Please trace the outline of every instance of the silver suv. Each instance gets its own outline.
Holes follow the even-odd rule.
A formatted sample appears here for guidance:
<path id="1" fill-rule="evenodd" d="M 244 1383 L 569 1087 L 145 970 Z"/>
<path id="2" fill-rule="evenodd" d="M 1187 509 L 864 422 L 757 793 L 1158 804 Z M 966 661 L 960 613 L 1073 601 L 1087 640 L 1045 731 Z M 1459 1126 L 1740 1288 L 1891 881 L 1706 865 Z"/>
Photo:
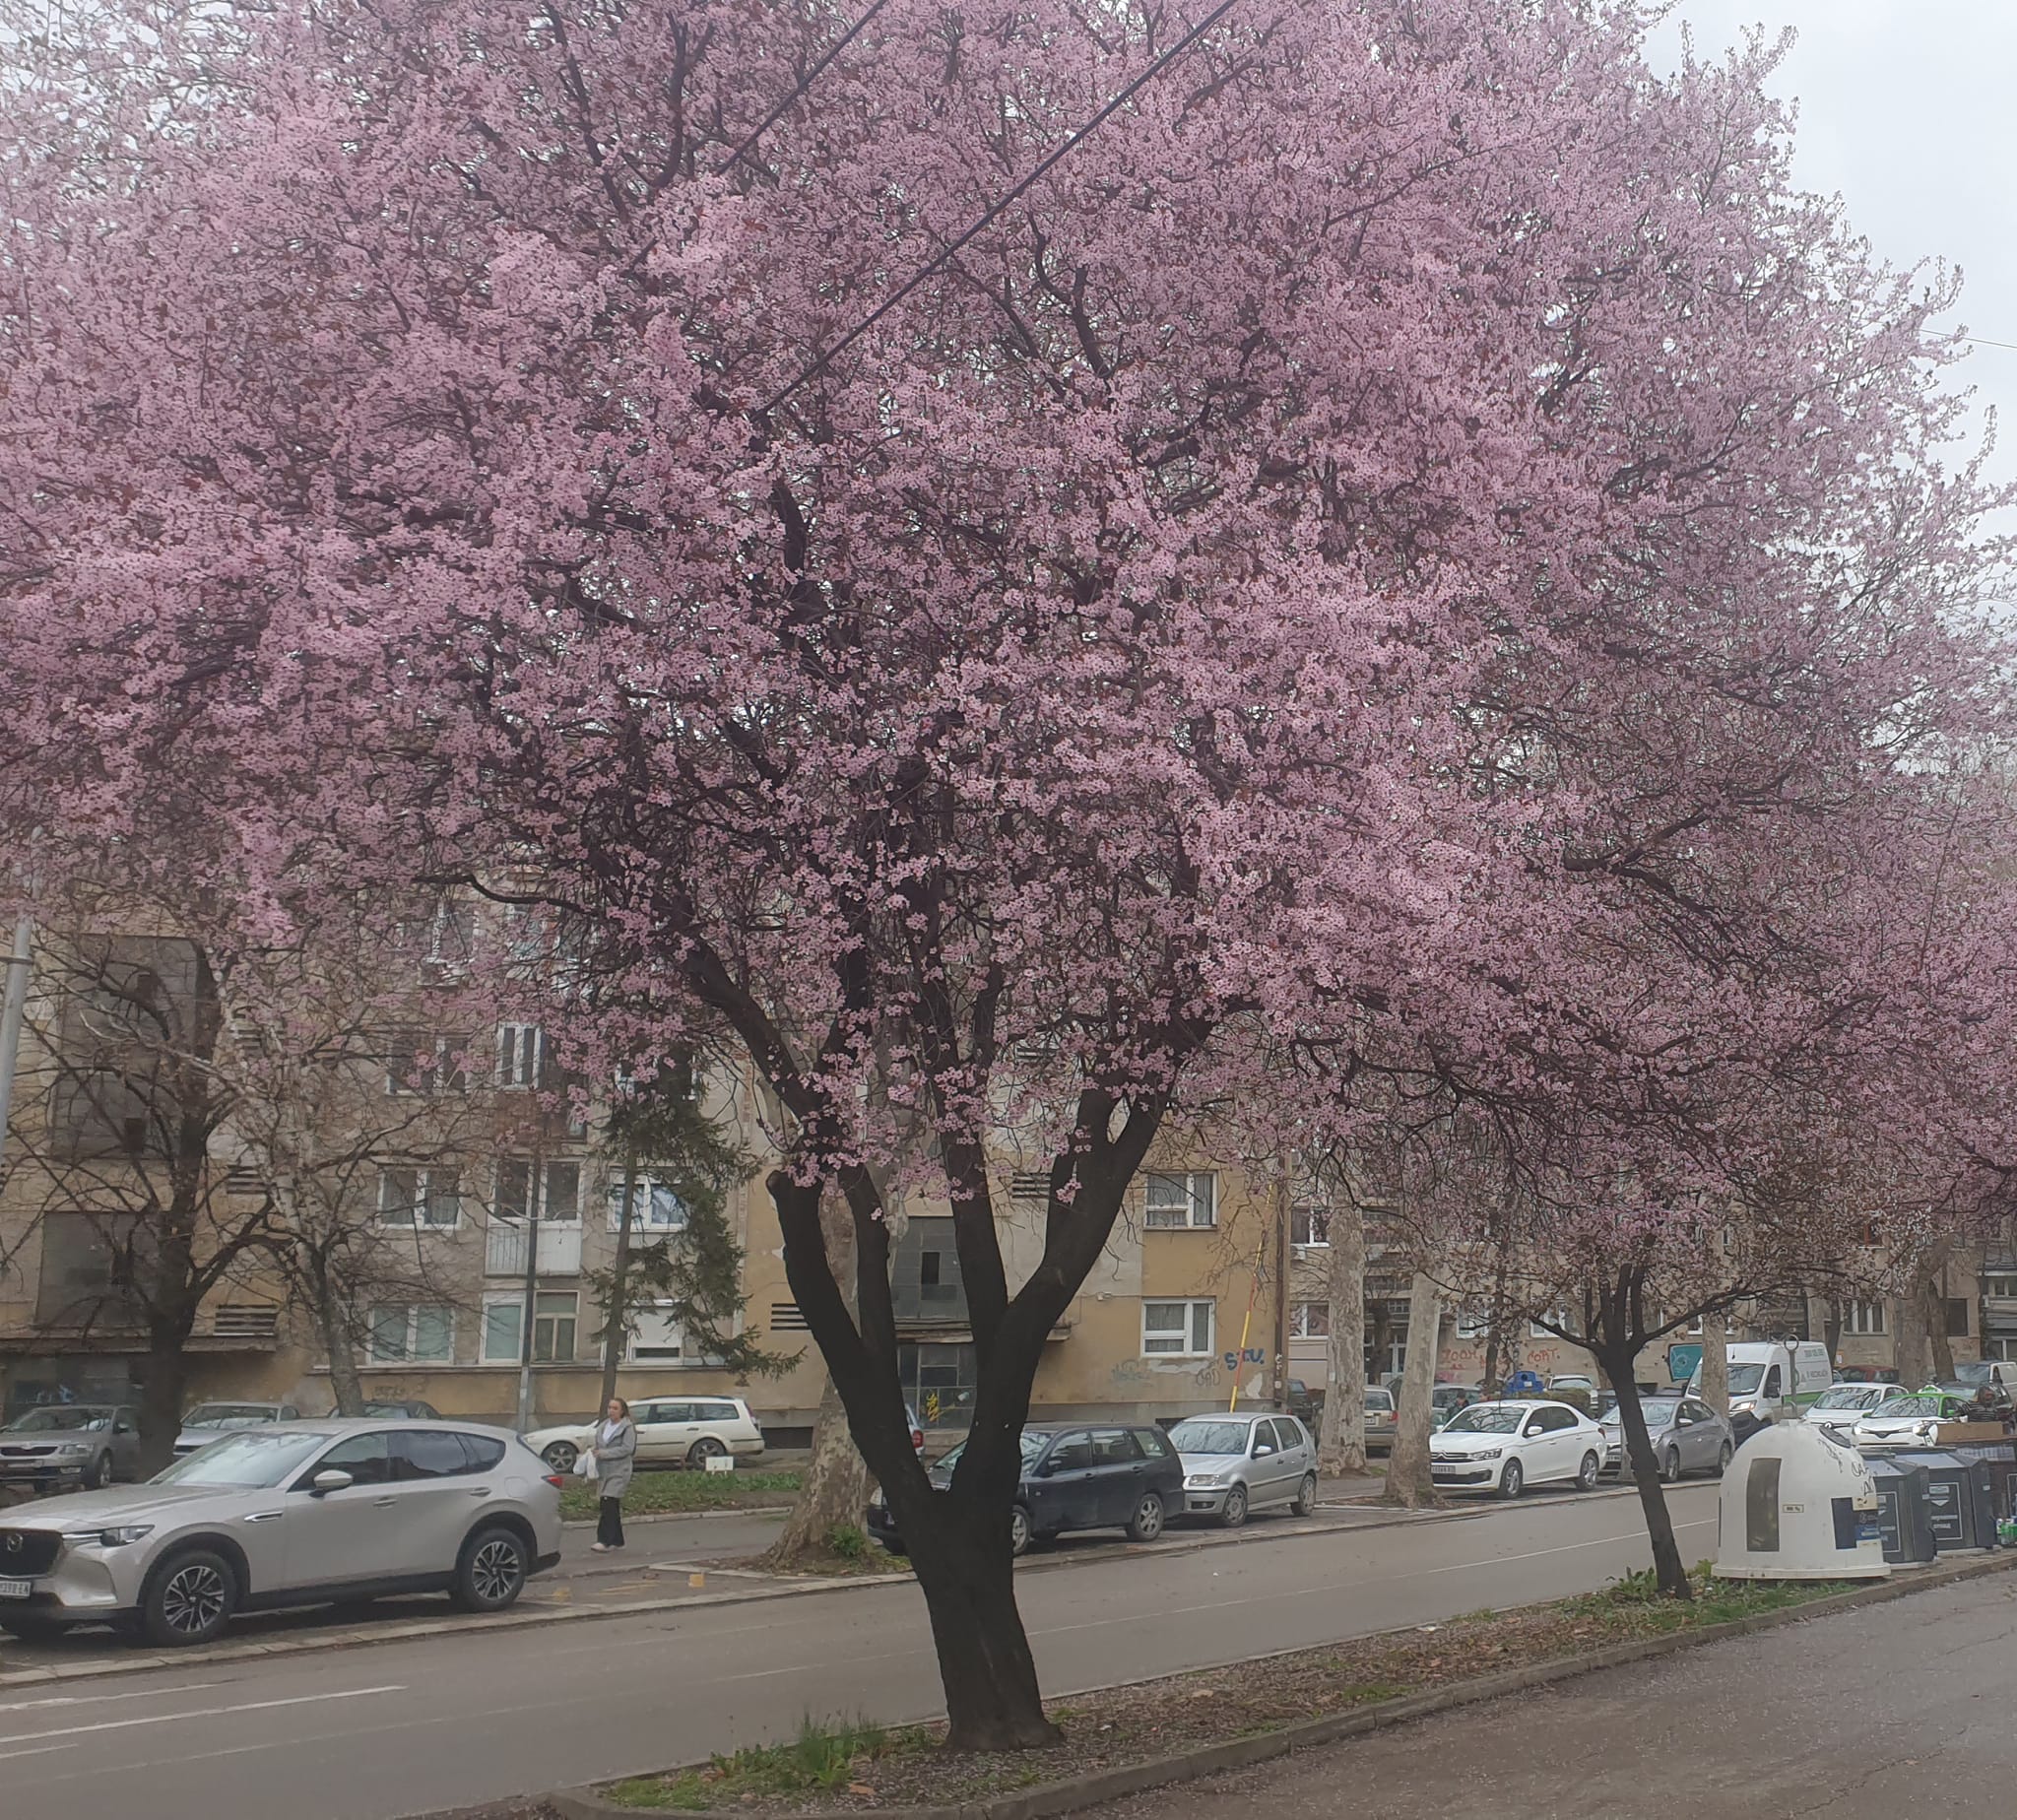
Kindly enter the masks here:
<path id="1" fill-rule="evenodd" d="M 392 1593 L 448 1591 L 465 1610 L 494 1611 L 513 1603 L 530 1576 L 556 1563 L 560 1550 L 559 1476 L 507 1432 L 470 1424 L 363 1419 L 270 1424 L 227 1433 L 141 1485 L 61 1496 L 0 1515 L 0 1627 L 22 1638 L 42 1638 L 76 1623 L 110 1622 L 162 1645 L 195 1645 L 215 1639 L 235 1612 Z"/>

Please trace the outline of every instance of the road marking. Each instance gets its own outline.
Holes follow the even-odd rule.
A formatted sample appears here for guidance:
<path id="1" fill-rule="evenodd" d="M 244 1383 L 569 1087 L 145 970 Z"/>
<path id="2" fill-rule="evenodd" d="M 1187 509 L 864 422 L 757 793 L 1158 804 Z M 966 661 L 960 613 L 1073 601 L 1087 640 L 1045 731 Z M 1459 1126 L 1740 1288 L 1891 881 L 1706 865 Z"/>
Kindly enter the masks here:
<path id="1" fill-rule="evenodd" d="M 221 1682 L 205 1681 L 168 1688 L 157 1687 L 118 1693 L 85 1696 L 55 1695 L 10 1703 L 0 1703 L 0 1714 L 12 1712 L 156 1698 L 168 1698 L 225 1684 Z"/>
<path id="2" fill-rule="evenodd" d="M 33 1756 L 76 1749 L 75 1744 L 59 1743 L 32 1747 L 28 1749 L 15 1751 L 0 1751 L 0 1762 Z"/>
<path id="3" fill-rule="evenodd" d="M 406 1691 L 406 1684 L 389 1684 L 380 1686 L 181 1712 L 96 1722 L 30 1733 L 0 1736 L 0 1746 L 119 1729 L 321 1703 L 327 1701 L 355 1699 Z"/>

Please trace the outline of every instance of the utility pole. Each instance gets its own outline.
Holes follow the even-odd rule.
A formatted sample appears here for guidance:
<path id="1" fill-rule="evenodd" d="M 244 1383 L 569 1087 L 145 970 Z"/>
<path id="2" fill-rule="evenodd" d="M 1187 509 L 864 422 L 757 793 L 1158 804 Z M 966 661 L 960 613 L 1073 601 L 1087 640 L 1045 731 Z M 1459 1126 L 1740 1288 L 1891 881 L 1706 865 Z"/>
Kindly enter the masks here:
<path id="1" fill-rule="evenodd" d="M 1288 1335 L 1288 1281 L 1291 1252 L 1291 1201 L 1288 1157 L 1282 1156 L 1279 1161 L 1275 1191 L 1275 1238 L 1276 1265 L 1274 1292 L 1274 1347 L 1272 1381 L 1272 1400 L 1276 1409 L 1286 1409 L 1289 1376 L 1286 1351 Z"/>
<path id="2" fill-rule="evenodd" d="M 528 1167 L 525 1227 L 527 1243 L 523 1288 L 521 1357 L 517 1402 L 517 1426 L 520 1433 L 529 1432 L 534 1425 L 534 1352 L 537 1316 L 540 1208 L 543 1196 L 544 1145 L 536 1145 Z"/>
<path id="3" fill-rule="evenodd" d="M 4 999 L 0 999 L 0 1159 L 4 1159 L 32 962 L 33 930 L 31 921 L 25 914 L 17 919 L 12 951 L 5 959 L 6 973 Z"/>

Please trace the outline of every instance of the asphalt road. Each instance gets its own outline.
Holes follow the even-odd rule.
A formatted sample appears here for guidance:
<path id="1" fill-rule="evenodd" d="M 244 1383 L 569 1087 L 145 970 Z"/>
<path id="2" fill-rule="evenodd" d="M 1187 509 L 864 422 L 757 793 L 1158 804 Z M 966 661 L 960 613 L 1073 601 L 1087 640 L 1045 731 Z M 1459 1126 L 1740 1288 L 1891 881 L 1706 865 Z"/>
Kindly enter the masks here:
<path id="1" fill-rule="evenodd" d="M 2017 1731 L 2009 1725 L 2010 1690 L 2017 1677 L 2017 1587 L 1997 1576 L 1568 1682 L 1097 1810 L 1100 1820 L 1443 1820 L 1452 1815 L 1500 1814 L 1527 1820 L 1666 1820 L 1689 1813 L 1721 1820 L 1870 1820 L 1891 1814 L 2005 1817 L 2017 1809 Z"/>
<path id="2" fill-rule="evenodd" d="M 289 1820 L 378 1820 L 657 1767 L 791 1732 L 806 1714 L 900 1721 L 931 1716 L 941 1703 L 921 1594 L 908 1583 L 791 1599 L 358 1648 L 0 1692 L 0 1804 L 7 1820 L 216 1820 L 219 1815 L 287 1815 Z M 1240 1546 L 1105 1556 L 1022 1576 L 1018 1592 L 1048 1691 L 1059 1693 L 1592 1589 L 1648 1559 L 1636 1502 L 1607 1495 L 1483 1508 L 1475 1518 L 1366 1530 L 1262 1536 Z M 1698 1483 L 1672 1498 L 1684 1551 L 1692 1558 L 1714 1547 L 1716 1487 Z"/>

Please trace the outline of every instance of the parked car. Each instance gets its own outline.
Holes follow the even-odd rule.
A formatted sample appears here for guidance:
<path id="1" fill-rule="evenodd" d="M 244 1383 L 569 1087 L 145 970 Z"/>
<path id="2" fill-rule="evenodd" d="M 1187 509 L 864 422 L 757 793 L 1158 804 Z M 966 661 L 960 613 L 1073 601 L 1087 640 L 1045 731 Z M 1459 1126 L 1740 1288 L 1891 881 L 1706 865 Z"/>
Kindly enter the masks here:
<path id="1" fill-rule="evenodd" d="M 761 1429 L 745 1399 L 723 1397 L 638 1398 L 629 1408 L 637 1434 L 636 1466 L 702 1468 L 709 1458 L 759 1459 L 766 1449 Z M 582 1455 L 590 1451 L 597 1425 L 596 1420 L 540 1428 L 523 1438 L 555 1471 L 572 1472 Z M 921 1444 L 922 1430 L 914 1430 L 914 1444 Z"/>
<path id="2" fill-rule="evenodd" d="M 2017 1399 L 2017 1361 L 1998 1360 L 1959 1361 L 1955 1366 L 1955 1379 L 1972 1388 L 1984 1383 L 1993 1384 Z"/>
<path id="3" fill-rule="evenodd" d="M 1364 1444 L 1368 1453 L 1388 1453 L 1393 1449 L 1398 1421 L 1396 1392 L 1383 1388 L 1369 1386 L 1366 1391 L 1363 1423 Z"/>
<path id="4" fill-rule="evenodd" d="M 1734 1342 L 1727 1347 L 1728 1415 L 1739 1444 L 1753 1432 L 1779 1420 L 1796 1418 L 1834 1380 L 1827 1347 L 1814 1341 Z M 1700 1398 L 1702 1372 L 1698 1364 L 1685 1389 L 1688 1396 Z"/>
<path id="5" fill-rule="evenodd" d="M 1833 1439 L 1849 1444 L 1856 1421 L 1897 1392 L 1894 1386 L 1877 1383 L 1849 1383 L 1836 1385 L 1823 1392 L 1805 1411 L 1802 1419 Z"/>
<path id="6" fill-rule="evenodd" d="M 1938 1427 L 1944 1422 L 1966 1419 L 1962 1412 L 1966 1406 L 1960 1398 L 1935 1389 L 1916 1392 L 1894 1393 L 1860 1416 L 1851 1433 L 1854 1444 L 1859 1448 L 1931 1443 L 1937 1440 Z"/>
<path id="7" fill-rule="evenodd" d="M 1472 1385 L 1436 1385 L 1432 1392 L 1432 1426 L 1441 1427 L 1459 1410 L 1481 1399 L 1483 1393 L 1479 1387 Z"/>
<path id="8" fill-rule="evenodd" d="M 1999 1382 L 1989 1379 L 1965 1379 L 1958 1376 L 1951 1379 L 1937 1380 L 1930 1388 L 1958 1397 L 1966 1404 L 1973 1404 L 1976 1419 L 1999 1420 L 2009 1417 L 2013 1406 L 2012 1398 Z"/>
<path id="9" fill-rule="evenodd" d="M 1895 1369 L 1846 1366 L 1836 1370 L 1833 1375 L 1835 1383 L 1878 1384 L 1894 1389 L 1899 1387 L 1899 1374 Z"/>
<path id="10" fill-rule="evenodd" d="M 1604 1438 L 1599 1426 L 1568 1404 L 1546 1399 L 1478 1402 L 1459 1411 L 1446 1426 L 1429 1438 L 1431 1482 L 1447 1489 L 1488 1489 L 1507 1499 L 1515 1498 L 1527 1485 L 1565 1481 L 1586 1490 L 1595 1486 L 1603 1462 Z"/>
<path id="11" fill-rule="evenodd" d="M 177 1459 L 208 1445 L 227 1432 L 285 1421 L 290 1422 L 300 1419 L 300 1410 L 290 1403 L 244 1402 L 211 1402 L 197 1405 L 185 1414 L 172 1450 Z"/>
<path id="12" fill-rule="evenodd" d="M 1313 1434 L 1320 1431 L 1323 1411 L 1327 1391 L 1322 1387 L 1315 1387 L 1300 1379 L 1288 1380 L 1285 1398 L 1287 1412 L 1299 1420 Z"/>
<path id="13" fill-rule="evenodd" d="M 1681 1395 L 1641 1398 L 1641 1403 L 1655 1460 L 1663 1478 L 1671 1481 L 1696 1471 L 1723 1473 L 1737 1446 L 1730 1423 L 1706 1402 Z M 1615 1407 L 1599 1423 L 1606 1442 L 1605 1470 L 1624 1470 L 1622 1414 Z"/>
<path id="14" fill-rule="evenodd" d="M 1224 1528 L 1242 1525 L 1251 1511 L 1284 1505 L 1300 1516 L 1313 1511 L 1317 1492 L 1316 1446 L 1306 1427 L 1292 1415 L 1229 1413 L 1194 1416 L 1177 1423 L 1167 1435 L 1182 1460 L 1185 1497 L 1180 1508 L 1188 1515 L 1215 1518 Z"/>
<path id="15" fill-rule="evenodd" d="M 488 1613 L 512 1604 L 528 1579 L 559 1559 L 561 1479 L 510 1434 L 477 1425 L 350 1419 L 267 1424 L 226 1433 L 141 1485 L 90 1492 L 15 1509 L 0 1519 L 0 1627 L 21 1638 L 42 1638 L 78 1623 L 110 1622 L 163 1646 L 202 1644 L 216 1638 L 236 1612 L 386 1594 L 446 1590 L 464 1609 Z"/>
<path id="16" fill-rule="evenodd" d="M 1010 1552 L 1019 1557 L 1031 1544 L 1068 1532 L 1120 1527 L 1136 1541 L 1152 1541 L 1163 1532 L 1167 1518 L 1185 1508 L 1185 1471 L 1179 1454 L 1161 1430 L 1151 1426 L 1044 1426 L 1025 1427 L 1020 1437 L 1021 1472 L 1010 1514 Z M 864 1527 L 890 1554 L 908 1553 L 880 1488 L 871 1494 Z M 966 1444 L 961 1442 L 927 1470 L 932 1485 L 946 1489 Z"/>
<path id="17" fill-rule="evenodd" d="M 76 1487 L 95 1489 L 120 1478 L 130 1479 L 137 1475 L 139 1439 L 136 1411 L 127 1405 L 45 1405 L 26 1411 L 0 1429 L 0 1485 L 28 1484 L 36 1493 Z"/>
<path id="18" fill-rule="evenodd" d="M 1565 1373 L 1552 1375 L 1547 1381 L 1547 1387 L 1551 1397 L 1558 1392 L 1571 1389 L 1581 1391 L 1594 1398 L 1598 1388 L 1594 1376 L 1582 1373 Z"/>
<path id="19" fill-rule="evenodd" d="M 384 1419 L 442 1420 L 440 1413 L 430 1404 L 421 1399 L 391 1400 L 368 1400 L 363 1403 L 361 1411 L 362 1416 Z"/>

